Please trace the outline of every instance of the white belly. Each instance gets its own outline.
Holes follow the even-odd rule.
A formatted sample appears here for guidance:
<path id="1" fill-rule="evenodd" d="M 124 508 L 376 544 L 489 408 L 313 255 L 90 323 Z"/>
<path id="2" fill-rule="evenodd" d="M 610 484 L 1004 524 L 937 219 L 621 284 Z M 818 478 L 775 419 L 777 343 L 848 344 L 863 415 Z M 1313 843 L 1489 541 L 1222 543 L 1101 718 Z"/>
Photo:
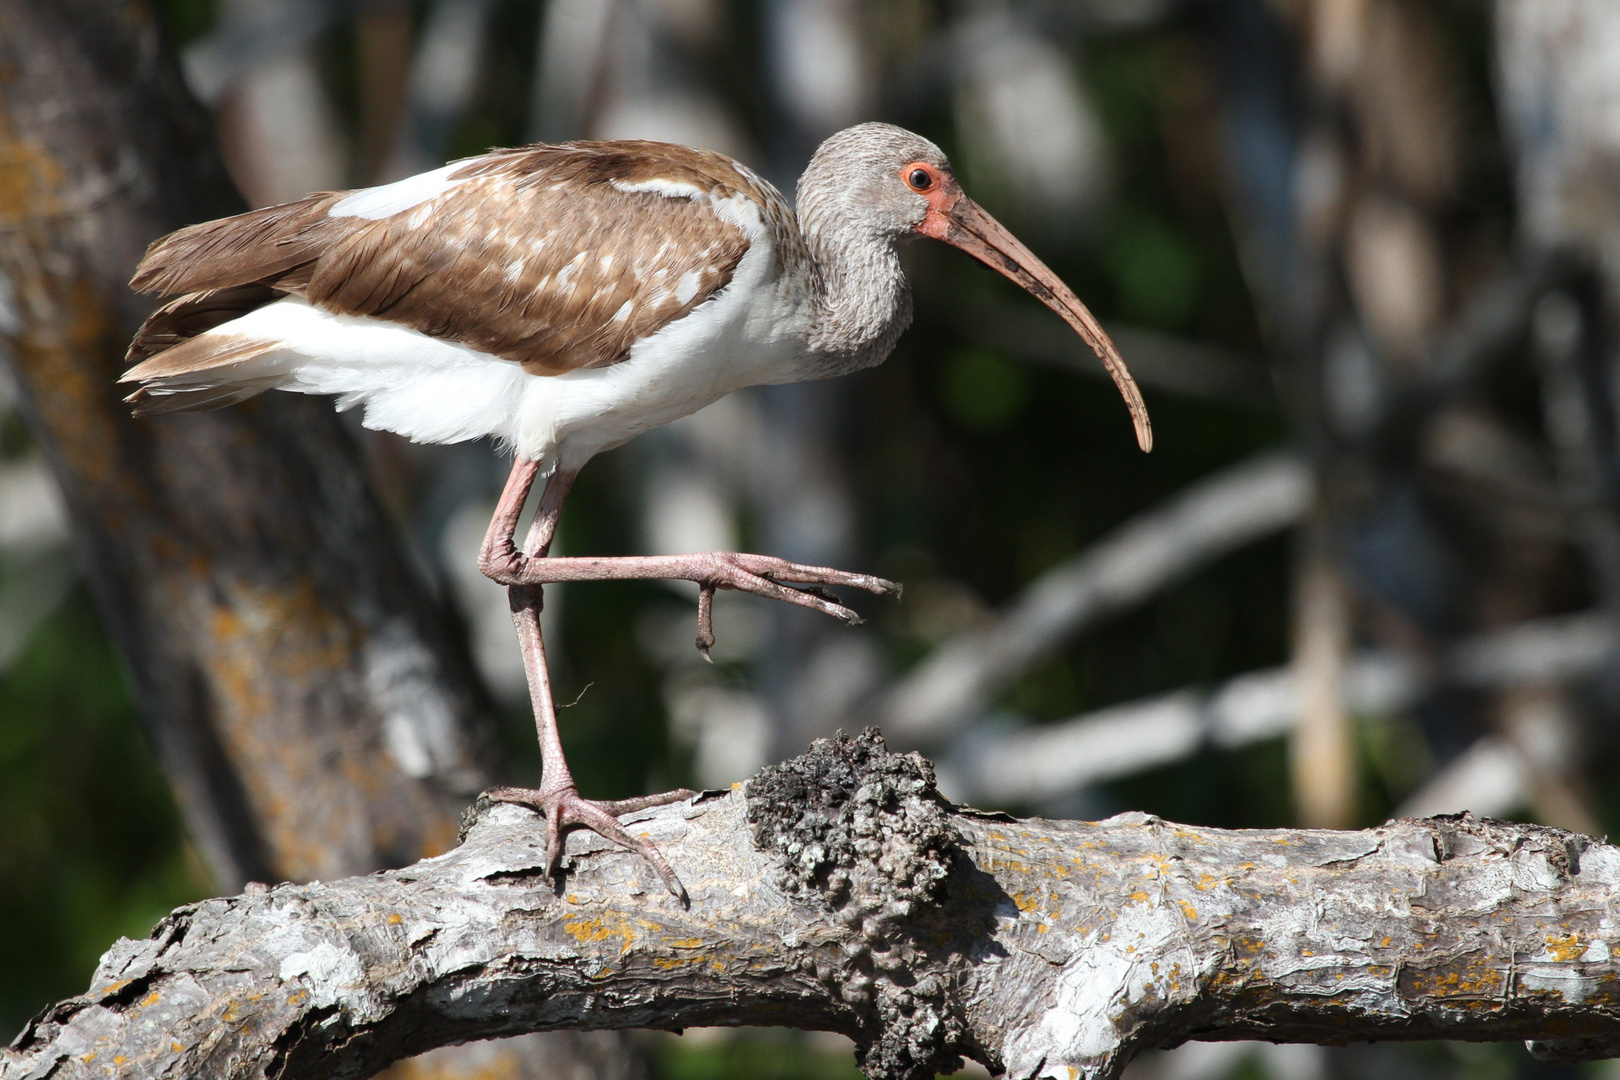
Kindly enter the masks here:
<path id="1" fill-rule="evenodd" d="M 225 382 L 260 380 L 285 391 L 337 395 L 339 409 L 363 406 L 365 427 L 395 432 L 419 442 L 450 443 L 491 435 L 529 459 L 554 459 L 575 470 L 597 452 L 622 444 L 642 432 L 698 410 L 739 387 L 798 379 L 808 331 L 804 307 L 779 284 L 768 246 L 758 245 L 743 256 L 731 283 L 710 301 L 634 345 L 627 359 L 613 365 L 554 376 L 529 376 L 516 364 L 382 320 L 331 313 L 290 296 L 207 332 L 282 342 L 282 348 L 234 366 Z"/>

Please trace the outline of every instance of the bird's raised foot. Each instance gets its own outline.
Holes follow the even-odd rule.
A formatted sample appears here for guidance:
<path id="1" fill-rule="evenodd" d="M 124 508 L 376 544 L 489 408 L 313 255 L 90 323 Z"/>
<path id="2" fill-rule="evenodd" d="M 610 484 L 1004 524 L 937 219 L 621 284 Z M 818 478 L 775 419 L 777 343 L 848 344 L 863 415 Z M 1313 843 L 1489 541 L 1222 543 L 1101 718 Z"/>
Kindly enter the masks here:
<path id="1" fill-rule="evenodd" d="M 900 584 L 874 576 L 794 563 L 777 557 L 731 552 L 706 552 L 684 557 L 696 561 L 693 574 L 682 576 L 697 583 L 700 589 L 696 646 L 705 660 L 710 660 L 709 650 L 715 641 L 712 623 L 712 598 L 716 589 L 733 589 L 814 609 L 838 618 L 850 625 L 858 625 L 864 621 L 856 612 L 842 604 L 825 586 L 839 585 L 857 588 L 879 594 L 900 594 Z"/>
<path id="2" fill-rule="evenodd" d="M 582 827 L 640 855 L 650 863 L 670 893 L 683 903 L 688 902 L 687 893 L 671 867 L 654 845 L 644 838 L 632 836 L 617 819 L 620 815 L 692 798 L 696 793 L 687 788 L 622 800 L 586 800 L 570 785 L 554 791 L 509 787 L 491 788 L 483 794 L 490 800 L 527 806 L 540 812 L 546 819 L 546 872 L 548 877 L 556 877 L 563 852 L 562 836 L 569 828 Z"/>
<path id="3" fill-rule="evenodd" d="M 714 640 L 712 625 L 712 597 L 716 589 L 731 589 L 814 609 L 856 626 L 864 620 L 826 589 L 830 586 L 852 587 L 878 594 L 900 594 L 901 585 L 879 577 L 796 563 L 769 555 L 716 551 L 673 555 L 606 557 L 534 557 L 488 544 L 480 565 L 484 574 L 500 584 L 526 586 L 576 581 L 644 580 L 688 580 L 700 587 L 697 645 L 706 658 Z"/>

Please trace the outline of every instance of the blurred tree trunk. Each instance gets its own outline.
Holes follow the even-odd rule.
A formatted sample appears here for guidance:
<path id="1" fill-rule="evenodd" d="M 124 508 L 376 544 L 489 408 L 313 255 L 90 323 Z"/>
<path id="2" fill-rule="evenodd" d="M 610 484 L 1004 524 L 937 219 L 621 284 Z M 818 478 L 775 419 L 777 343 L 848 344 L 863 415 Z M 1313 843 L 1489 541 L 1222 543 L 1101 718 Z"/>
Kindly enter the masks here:
<path id="1" fill-rule="evenodd" d="M 71 512 L 76 544 L 106 625 L 127 662 L 149 731 L 190 833 L 222 889 L 235 892 L 250 880 L 333 878 L 408 863 L 451 847 L 461 804 L 491 778 L 492 728 L 482 689 L 433 600 L 411 569 L 367 484 L 357 451 L 327 402 L 281 394 L 220 412 L 147 421 L 131 420 L 115 385 L 125 345 L 151 305 L 125 285 L 148 241 L 183 224 L 244 209 L 213 144 L 212 123 L 187 92 L 147 4 L 125 0 L 0 0 L 0 352 L 10 365 L 32 433 L 53 466 Z M 623 1034 L 568 1032 L 471 1049 L 451 1048 L 399 1067 L 406 1076 L 447 1077 L 488 1073 L 635 1079 L 646 1068 Z"/>
<path id="2" fill-rule="evenodd" d="M 6 350 L 32 432 L 52 465 L 69 506 L 79 553 L 109 631 L 118 643 L 188 828 L 221 886 L 233 890 L 254 877 L 329 878 L 404 863 L 450 846 L 459 803 L 486 780 L 489 730 L 475 678 L 427 594 L 413 576 L 366 484 L 356 451 L 326 402 L 280 395 L 245 408 L 153 421 L 131 420 L 115 386 L 125 344 L 150 306 L 124 284 L 149 240 L 185 223 L 239 211 L 242 203 L 219 163 L 208 119 L 188 96 L 148 7 L 119 0 L 0 1 L 0 292 Z"/>

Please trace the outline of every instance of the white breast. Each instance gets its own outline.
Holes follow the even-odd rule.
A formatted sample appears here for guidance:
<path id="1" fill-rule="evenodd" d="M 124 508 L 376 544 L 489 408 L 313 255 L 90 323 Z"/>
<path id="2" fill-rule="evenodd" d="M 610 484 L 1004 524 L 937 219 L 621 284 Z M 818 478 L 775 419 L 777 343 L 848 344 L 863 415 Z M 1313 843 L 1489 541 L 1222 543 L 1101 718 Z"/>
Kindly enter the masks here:
<path id="1" fill-rule="evenodd" d="M 567 469 L 576 469 L 598 452 L 620 445 L 645 431 L 696 411 L 743 386 L 787 382 L 801 378 L 809 331 L 809 313 L 804 299 L 779 278 L 771 243 L 758 236 L 736 269 L 731 283 L 708 302 L 634 345 L 627 360 L 606 367 L 575 371 L 562 376 L 531 378 L 526 382 L 512 441 L 525 456 L 548 457 L 555 453 Z"/>

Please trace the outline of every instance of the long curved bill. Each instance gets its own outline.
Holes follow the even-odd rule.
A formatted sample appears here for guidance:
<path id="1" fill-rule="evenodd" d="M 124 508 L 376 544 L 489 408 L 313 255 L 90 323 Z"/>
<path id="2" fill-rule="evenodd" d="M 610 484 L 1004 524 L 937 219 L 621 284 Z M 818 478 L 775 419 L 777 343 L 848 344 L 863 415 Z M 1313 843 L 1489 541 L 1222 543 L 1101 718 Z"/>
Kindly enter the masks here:
<path id="1" fill-rule="evenodd" d="M 1131 415 L 1140 449 L 1145 452 L 1151 451 L 1153 443 L 1151 423 L 1142 395 L 1116 347 L 1083 303 L 1046 265 L 996 220 L 963 193 L 946 208 L 931 209 L 917 231 L 960 248 L 1012 280 L 1061 316 L 1090 346 L 1109 372 Z"/>

